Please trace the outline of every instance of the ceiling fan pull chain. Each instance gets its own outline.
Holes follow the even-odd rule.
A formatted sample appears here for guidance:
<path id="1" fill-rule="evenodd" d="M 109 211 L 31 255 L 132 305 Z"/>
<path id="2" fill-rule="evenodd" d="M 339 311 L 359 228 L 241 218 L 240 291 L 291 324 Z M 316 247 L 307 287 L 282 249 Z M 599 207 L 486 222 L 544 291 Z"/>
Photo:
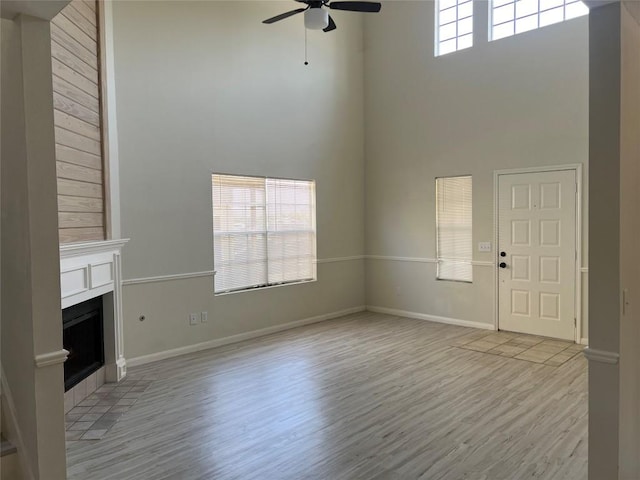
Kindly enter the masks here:
<path id="1" fill-rule="evenodd" d="M 307 52 L 307 30 L 308 29 L 304 28 L 305 36 L 305 40 L 304 44 L 305 48 L 305 58 L 304 65 L 308 65 Z"/>

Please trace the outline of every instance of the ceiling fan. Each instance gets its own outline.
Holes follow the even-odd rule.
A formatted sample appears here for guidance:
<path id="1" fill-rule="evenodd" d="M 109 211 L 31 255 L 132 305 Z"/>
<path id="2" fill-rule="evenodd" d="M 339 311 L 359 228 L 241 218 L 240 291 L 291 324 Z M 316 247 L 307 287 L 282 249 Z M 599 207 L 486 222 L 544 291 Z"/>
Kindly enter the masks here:
<path id="1" fill-rule="evenodd" d="M 304 17 L 305 27 L 312 30 L 321 30 L 328 32 L 336 29 L 336 25 L 329 13 L 323 6 L 329 9 L 359 12 L 371 12 L 375 13 L 381 11 L 381 3 L 364 1 L 340 1 L 320 0 L 296 0 L 297 2 L 306 4 L 306 7 L 296 9 L 273 17 L 265 20 L 261 23 L 267 24 L 271 24 L 303 12 L 305 13 Z"/>

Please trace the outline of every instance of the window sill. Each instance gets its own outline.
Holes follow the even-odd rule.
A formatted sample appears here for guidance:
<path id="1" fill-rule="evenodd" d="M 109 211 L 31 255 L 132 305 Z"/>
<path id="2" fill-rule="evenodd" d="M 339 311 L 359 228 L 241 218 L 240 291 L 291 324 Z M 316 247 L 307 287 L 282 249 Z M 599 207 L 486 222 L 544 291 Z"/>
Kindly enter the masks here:
<path id="1" fill-rule="evenodd" d="M 255 292 L 278 288 L 306 284 L 318 282 L 316 277 L 315 279 L 305 280 L 278 284 L 258 287 L 246 289 L 214 293 L 215 297 L 222 296 L 235 295 L 237 294 Z"/>
<path id="2" fill-rule="evenodd" d="M 473 281 L 463 280 L 448 279 L 440 278 L 436 278 L 436 281 L 441 282 L 450 282 L 464 284 L 473 284 Z"/>

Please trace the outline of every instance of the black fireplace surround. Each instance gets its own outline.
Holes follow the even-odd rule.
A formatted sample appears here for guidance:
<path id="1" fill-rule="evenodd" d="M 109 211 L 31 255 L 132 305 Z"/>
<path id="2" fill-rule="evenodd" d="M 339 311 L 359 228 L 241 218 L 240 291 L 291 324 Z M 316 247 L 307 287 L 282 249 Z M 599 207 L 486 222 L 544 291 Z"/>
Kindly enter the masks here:
<path id="1" fill-rule="evenodd" d="M 102 308 L 102 298 L 98 297 L 67 308 L 62 310 L 63 322 L 63 346 L 69 353 L 68 357 L 64 364 L 64 374 L 65 392 L 70 389 L 104 365 L 103 313 Z"/>

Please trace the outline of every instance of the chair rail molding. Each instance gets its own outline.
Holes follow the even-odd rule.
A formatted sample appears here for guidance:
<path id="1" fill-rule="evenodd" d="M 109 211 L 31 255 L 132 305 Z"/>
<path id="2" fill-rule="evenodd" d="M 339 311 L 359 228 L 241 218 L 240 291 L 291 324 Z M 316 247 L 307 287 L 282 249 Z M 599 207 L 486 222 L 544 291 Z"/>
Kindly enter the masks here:
<path id="1" fill-rule="evenodd" d="M 35 363 L 38 368 L 64 363 L 69 355 L 69 351 L 62 349 L 61 350 L 42 354 L 36 355 L 35 359 Z"/>
<path id="2" fill-rule="evenodd" d="M 377 255 L 365 255 L 364 258 L 368 260 L 388 261 L 399 262 L 419 263 L 434 264 L 438 264 L 438 258 L 422 257 L 411 257 L 399 256 Z M 472 266 L 485 267 L 494 267 L 496 264 L 492 261 L 473 260 L 470 262 Z"/>
<path id="3" fill-rule="evenodd" d="M 125 286 L 161 282 L 206 277 L 213 277 L 216 271 L 212 270 L 206 270 L 208 271 L 191 272 L 172 274 L 126 279 L 121 282 Z M 319 265 L 339 263 L 362 260 L 365 259 L 365 255 L 355 255 L 351 256 L 338 257 L 318 259 L 315 262 Z"/>
<path id="4" fill-rule="evenodd" d="M 600 363 L 610 364 L 614 365 L 619 363 L 619 353 L 595 349 L 587 347 L 584 351 L 584 355 L 588 360 Z"/>

